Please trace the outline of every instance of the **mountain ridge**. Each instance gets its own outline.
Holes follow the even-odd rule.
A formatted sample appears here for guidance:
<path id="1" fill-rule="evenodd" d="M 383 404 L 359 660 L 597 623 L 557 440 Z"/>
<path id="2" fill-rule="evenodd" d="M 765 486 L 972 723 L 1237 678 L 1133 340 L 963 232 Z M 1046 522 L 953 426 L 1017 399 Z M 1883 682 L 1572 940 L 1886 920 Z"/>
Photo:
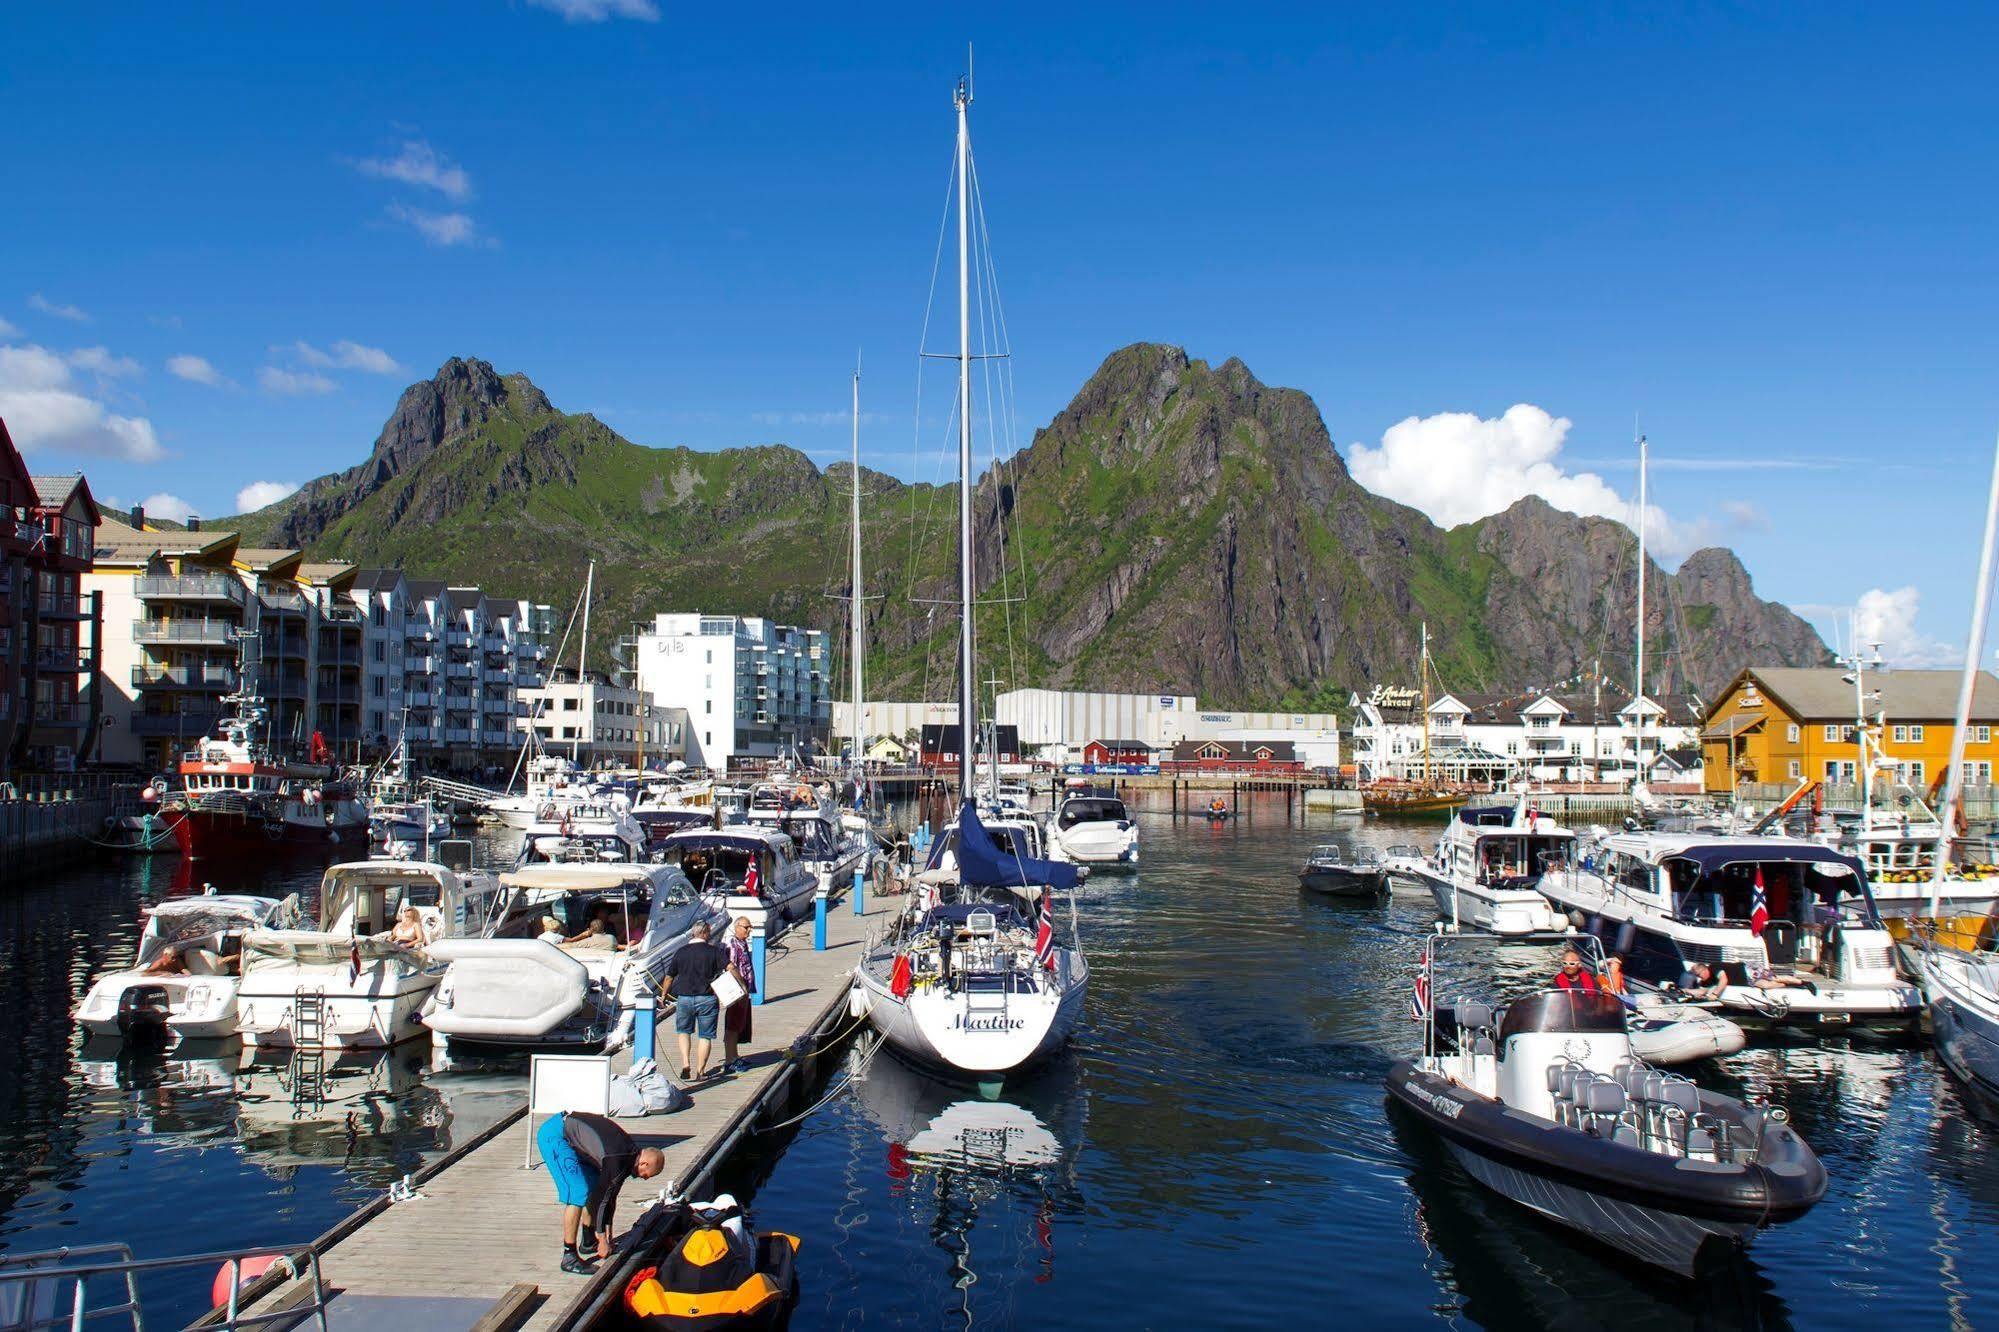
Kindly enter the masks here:
<path id="1" fill-rule="evenodd" d="M 1264 385 L 1235 357 L 1213 366 L 1167 344 L 1139 343 L 1116 350 L 1025 448 L 976 482 L 975 540 L 985 597 L 980 631 L 987 659 L 1019 685 L 1198 694 L 1217 705 L 1330 706 L 1366 682 L 1412 678 L 1422 623 L 1447 681 L 1461 689 L 1554 683 L 1602 660 L 1605 674 L 1629 681 L 1635 539 L 1620 523 L 1565 513 L 1534 497 L 1451 530 L 1354 482 L 1313 399 L 1298 390 Z M 457 356 L 403 392 L 367 458 L 235 523 L 249 538 L 432 576 L 457 576 L 562 605 L 572 601 L 589 558 L 598 559 L 599 621 L 622 624 L 667 608 L 731 611 L 832 626 L 844 620 L 849 464 L 823 468 L 785 444 L 703 451 L 635 445 L 590 414 L 562 414 L 527 377 Z M 948 695 L 954 678 L 955 617 L 937 614 L 955 594 L 954 525 L 931 518 L 957 487 L 906 483 L 863 467 L 871 683 L 885 693 Z M 1647 641 L 1663 676 L 1711 691 L 1746 663 L 1817 664 L 1830 659 L 1815 631 L 1787 608 L 1758 599 L 1740 559 L 1719 547 L 1694 552 L 1673 575 L 1650 563 Z"/>

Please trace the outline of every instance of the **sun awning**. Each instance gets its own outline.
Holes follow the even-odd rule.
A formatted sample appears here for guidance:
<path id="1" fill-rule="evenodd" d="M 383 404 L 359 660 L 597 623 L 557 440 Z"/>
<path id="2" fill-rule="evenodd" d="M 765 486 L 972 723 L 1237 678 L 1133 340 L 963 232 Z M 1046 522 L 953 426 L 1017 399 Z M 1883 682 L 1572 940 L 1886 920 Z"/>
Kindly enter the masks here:
<path id="1" fill-rule="evenodd" d="M 1823 872 L 1834 876 L 1851 875 L 1864 878 L 1864 868 L 1860 861 L 1830 848 L 1802 842 L 1774 841 L 1768 844 L 1749 842 L 1695 844 L 1665 856 L 1662 860 L 1680 859 L 1693 863 L 1706 875 L 1727 866 L 1790 863 L 1816 864 L 1826 867 Z"/>

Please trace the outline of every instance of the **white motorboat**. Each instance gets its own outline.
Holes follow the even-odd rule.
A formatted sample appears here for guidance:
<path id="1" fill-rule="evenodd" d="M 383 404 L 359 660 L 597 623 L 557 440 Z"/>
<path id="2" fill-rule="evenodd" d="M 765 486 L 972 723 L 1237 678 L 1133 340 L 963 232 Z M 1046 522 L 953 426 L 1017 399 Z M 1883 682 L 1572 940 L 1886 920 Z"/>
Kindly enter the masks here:
<path id="1" fill-rule="evenodd" d="M 443 974 L 444 966 L 426 955 L 427 946 L 456 932 L 482 929 L 497 890 L 489 875 L 467 876 L 440 863 L 378 860 L 332 865 L 321 882 L 319 928 L 262 930 L 246 935 L 237 1001 L 240 1033 L 248 1046 L 357 1049 L 392 1045 L 426 1033 L 418 1018 L 422 1004 Z M 404 905 L 417 908 L 426 945 L 406 948 L 389 937 Z"/>
<path id="2" fill-rule="evenodd" d="M 1975 951 L 1933 946 L 1926 949 L 1923 958 L 1923 986 L 1930 1008 L 1933 1042 L 1943 1063 L 1961 1080 L 1981 1094 L 1987 1105 L 1999 1104 L 1999 955 L 1988 948 Z"/>
<path id="3" fill-rule="evenodd" d="M 747 918 L 769 938 L 776 938 L 793 922 L 811 915 L 819 881 L 814 872 L 799 860 L 790 837 L 774 828 L 745 823 L 728 825 L 719 829 L 689 829 L 669 836 L 658 852 L 662 862 L 677 867 L 700 894 L 718 901 L 731 919 Z"/>
<path id="4" fill-rule="evenodd" d="M 1137 868 L 1139 857 L 1139 830 L 1122 800 L 1113 795 L 1094 792 L 1068 795 L 1061 801 L 1053 820 L 1050 839 L 1053 858 L 1094 867 Z"/>
<path id="5" fill-rule="evenodd" d="M 1580 859 L 1557 863 L 1541 880 L 1541 891 L 1577 925 L 1596 935 L 1608 950 L 1624 954 L 1628 976 L 1656 984 L 1675 983 L 1690 964 L 1705 963 L 1726 973 L 1728 985 L 1717 997 L 1721 1012 L 1740 1024 L 1771 1027 L 1877 1027 L 1913 1031 L 1922 1013 L 1922 995 L 1896 971 L 1894 941 L 1881 922 L 1859 860 L 1805 839 L 1629 832 L 1607 835 Z"/>
<path id="6" fill-rule="evenodd" d="M 76 1021 L 93 1037 L 166 1037 L 176 1040 L 201 1040 L 234 1036 L 238 1026 L 236 965 L 245 937 L 254 931 L 290 928 L 299 917 L 296 894 L 283 899 L 214 894 L 165 900 L 151 908 L 132 967 L 98 977 L 76 1012 Z M 170 948 L 178 955 L 173 971 L 154 970 Z"/>
<path id="7" fill-rule="evenodd" d="M 449 838 L 453 832 L 449 816 L 429 801 L 416 801 L 377 803 L 370 809 L 370 838 L 379 843 L 399 843 L 419 847 Z"/>
<path id="8" fill-rule="evenodd" d="M 773 828 L 789 836 L 799 860 L 832 890 L 850 886 L 856 874 L 865 872 L 873 844 L 864 818 L 843 815 L 827 792 L 806 784 L 764 784 L 752 790 L 747 813 L 749 826 Z"/>
<path id="9" fill-rule="evenodd" d="M 658 992 L 669 961 L 690 938 L 696 923 L 706 923 L 717 940 L 729 920 L 716 899 L 701 898 L 678 867 L 669 865 L 548 864 L 522 868 L 501 876 L 499 901 L 480 937 L 441 939 L 429 947 L 431 957 L 446 964 L 445 973 L 421 1010 L 440 1051 L 469 1046 L 503 1048 L 577 1046 L 616 1050 L 629 1042 L 637 999 Z M 553 918 L 569 942 L 543 941 L 543 917 Z M 586 935 L 588 922 L 608 910 L 610 933 Z"/>
<path id="10" fill-rule="evenodd" d="M 525 831 L 535 824 L 557 822 L 566 806 L 599 798 L 590 776 L 572 760 L 558 755 L 540 753 L 527 760 L 523 792 L 502 796 L 487 803 L 485 810 L 507 826 Z"/>
<path id="11" fill-rule="evenodd" d="M 1392 851 L 1383 861 L 1391 877 L 1420 884 L 1432 893 L 1441 917 L 1456 926 L 1512 936 L 1562 929 L 1566 921 L 1551 908 L 1537 886 L 1551 865 L 1572 856 L 1576 834 L 1543 817 L 1523 799 L 1514 804 L 1457 809 L 1431 856 L 1414 857 Z"/>
<path id="12" fill-rule="evenodd" d="M 621 795 L 604 799 L 578 800 L 550 806 L 526 828 L 516 866 L 555 863 L 632 863 L 649 859 L 647 831 L 633 816 L 629 802 Z"/>
<path id="13" fill-rule="evenodd" d="M 1933 899 L 1937 918 L 1983 920 L 1999 911 L 1999 852 L 1985 839 L 1959 838 L 1946 841 L 1940 821 L 1916 793 L 1902 785 L 1891 796 L 1886 810 L 1850 820 L 1838 820 L 1838 833 L 1821 839 L 1864 862 L 1875 902 L 1883 918 L 1900 920 L 1931 915 Z M 1950 848 L 1942 877 L 1932 879 L 1940 846 Z"/>

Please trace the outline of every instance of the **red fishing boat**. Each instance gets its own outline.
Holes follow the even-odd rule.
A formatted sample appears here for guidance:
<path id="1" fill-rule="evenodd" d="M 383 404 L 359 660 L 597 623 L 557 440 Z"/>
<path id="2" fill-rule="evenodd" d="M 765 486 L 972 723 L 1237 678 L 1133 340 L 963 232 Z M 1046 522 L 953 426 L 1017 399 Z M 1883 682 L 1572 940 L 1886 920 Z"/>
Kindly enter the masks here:
<path id="1" fill-rule="evenodd" d="M 237 706 L 217 725 L 217 736 L 203 738 L 181 758 L 181 788 L 163 815 L 184 857 L 213 859 L 268 854 L 275 850 L 359 847 L 364 853 L 369 841 L 369 811 L 356 779 L 339 771 L 320 736 L 315 735 L 309 762 L 299 763 L 277 757 L 257 738 L 264 717 L 259 699 L 239 694 L 224 700 Z"/>

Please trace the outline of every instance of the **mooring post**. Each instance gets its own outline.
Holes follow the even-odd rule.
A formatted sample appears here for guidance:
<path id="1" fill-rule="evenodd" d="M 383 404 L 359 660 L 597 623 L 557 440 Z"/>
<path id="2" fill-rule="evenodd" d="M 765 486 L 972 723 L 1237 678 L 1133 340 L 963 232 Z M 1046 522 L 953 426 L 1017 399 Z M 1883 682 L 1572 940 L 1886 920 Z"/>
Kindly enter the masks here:
<path id="1" fill-rule="evenodd" d="M 850 891 L 853 912 L 856 916 L 865 915 L 868 878 L 871 873 L 875 855 L 873 846 L 864 851 L 861 863 L 857 866 Z"/>
<path id="2" fill-rule="evenodd" d="M 762 1006 L 767 985 L 766 932 L 764 923 L 755 923 L 752 929 L 750 944 L 753 973 L 750 1000 L 753 1006 Z"/>
<path id="3" fill-rule="evenodd" d="M 829 870 L 822 869 L 819 874 L 818 888 L 815 894 L 814 921 L 814 951 L 825 951 L 827 944 L 827 916 L 831 882 L 831 875 Z"/>

